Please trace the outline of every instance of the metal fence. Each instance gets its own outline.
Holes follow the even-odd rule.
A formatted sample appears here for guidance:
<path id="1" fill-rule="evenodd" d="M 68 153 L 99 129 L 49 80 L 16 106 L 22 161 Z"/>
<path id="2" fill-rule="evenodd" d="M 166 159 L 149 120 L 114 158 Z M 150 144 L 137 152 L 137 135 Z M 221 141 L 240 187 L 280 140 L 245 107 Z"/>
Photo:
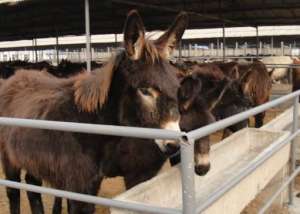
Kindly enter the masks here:
<path id="1" fill-rule="evenodd" d="M 293 204 L 293 185 L 290 183 L 300 170 L 298 167 L 295 171 L 295 144 L 292 140 L 299 134 L 298 125 L 298 111 L 299 105 L 298 100 L 300 90 L 267 103 L 217 122 L 201 128 L 188 132 L 183 132 L 167 130 L 146 128 L 124 127 L 120 126 L 88 124 L 39 120 L 0 117 L 0 125 L 9 126 L 14 126 L 62 131 L 87 133 L 128 137 L 155 139 L 168 139 L 181 141 L 181 166 L 182 188 L 182 209 L 167 208 L 147 205 L 148 204 L 133 202 L 128 202 L 83 194 L 37 186 L 0 179 L 0 185 L 39 193 L 48 194 L 56 196 L 79 201 L 140 212 L 167 214 L 179 214 L 177 213 L 192 214 L 199 213 L 203 211 L 212 204 L 269 158 L 277 151 L 285 145 L 292 142 L 291 157 L 291 176 L 288 180 L 266 204 L 261 213 L 263 213 L 273 201 L 275 196 L 281 192 L 287 184 L 290 184 L 289 193 L 289 201 Z M 293 128 L 291 134 L 277 147 L 269 151 L 267 155 L 257 161 L 252 165 L 247 168 L 229 182 L 223 185 L 209 196 L 207 201 L 202 204 L 197 204 L 195 198 L 194 173 L 194 141 L 205 136 L 243 120 L 249 117 L 292 99 L 294 100 L 293 105 L 294 109 L 293 114 Z"/>

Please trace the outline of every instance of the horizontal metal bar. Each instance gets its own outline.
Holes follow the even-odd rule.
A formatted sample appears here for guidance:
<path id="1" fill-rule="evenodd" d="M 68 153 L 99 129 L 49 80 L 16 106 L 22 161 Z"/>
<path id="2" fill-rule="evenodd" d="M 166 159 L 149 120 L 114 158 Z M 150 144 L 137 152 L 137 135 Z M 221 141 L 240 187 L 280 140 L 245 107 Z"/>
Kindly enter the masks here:
<path id="1" fill-rule="evenodd" d="M 139 138 L 152 139 L 168 139 L 177 140 L 186 133 L 177 131 L 162 129 L 147 128 L 133 127 L 117 126 L 111 125 L 89 124 L 85 123 L 65 122 L 56 121 L 40 120 L 26 119 L 16 118 L 0 117 L 0 125 L 9 126 L 15 126 L 31 128 L 44 129 L 61 131 L 74 132 L 95 134 L 108 135 L 118 136 Z"/>
<path id="2" fill-rule="evenodd" d="M 216 190 L 210 195 L 209 194 L 208 199 L 197 208 L 197 213 L 201 213 L 202 212 L 210 206 L 227 192 L 243 180 L 243 179 L 254 171 L 274 154 L 286 145 L 300 133 L 300 130 L 296 130 L 298 131 L 290 135 L 285 139 L 280 142 L 275 146 L 273 148 L 269 149 L 257 156 L 254 160 L 250 162 L 248 166 L 236 176 L 232 179 L 224 183 Z"/>
<path id="3" fill-rule="evenodd" d="M 286 65 L 287 66 L 281 65 L 283 66 L 265 66 L 268 68 L 300 68 L 300 65 L 296 66 L 292 66 Z"/>
<path id="4" fill-rule="evenodd" d="M 38 193 L 51 195 L 55 196 L 83 202 L 106 206 L 123 209 L 149 213 L 170 214 L 177 214 L 181 213 L 181 210 L 172 208 L 167 208 L 154 206 L 136 202 L 129 202 L 111 199 L 83 194 L 66 191 L 55 189 L 39 186 L 27 184 L 6 180 L 0 178 L 0 185 L 9 187 Z"/>
<path id="5" fill-rule="evenodd" d="M 265 63 L 266 67 L 277 68 L 300 68 L 300 64 L 266 64 Z"/>
<path id="6" fill-rule="evenodd" d="M 272 195 L 270 198 L 263 207 L 259 210 L 258 214 L 262 214 L 266 212 L 268 208 L 272 205 L 273 202 L 280 194 L 292 181 L 300 172 L 300 167 L 297 167 L 295 171 L 293 172 L 291 176 L 289 176 L 287 180 L 282 184 L 278 190 L 274 193 Z"/>
<path id="7" fill-rule="evenodd" d="M 243 120 L 247 119 L 251 116 L 255 115 L 264 111 L 270 108 L 274 107 L 291 99 L 295 97 L 300 95 L 300 90 L 294 92 L 276 99 L 246 111 L 227 118 L 220 121 L 215 122 L 211 124 L 200 128 L 189 132 L 186 134 L 188 138 L 197 139 L 208 135 L 219 130 L 227 127 L 231 125 L 239 122 Z"/>

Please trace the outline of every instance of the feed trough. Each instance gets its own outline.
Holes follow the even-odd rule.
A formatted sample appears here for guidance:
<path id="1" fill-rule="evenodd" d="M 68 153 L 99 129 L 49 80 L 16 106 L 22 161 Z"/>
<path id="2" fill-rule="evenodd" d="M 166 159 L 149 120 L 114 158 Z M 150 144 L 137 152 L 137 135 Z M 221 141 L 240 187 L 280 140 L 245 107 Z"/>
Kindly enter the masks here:
<path id="1" fill-rule="evenodd" d="M 205 206 L 203 213 L 239 213 L 272 179 L 287 163 L 289 159 L 290 144 L 283 147 L 253 172 L 246 176 L 243 180 L 228 191 L 214 203 L 207 206 L 209 197 L 221 188 L 227 185 L 235 177 L 244 171 L 254 162 L 259 158 L 264 156 L 269 150 L 276 147 L 288 136 L 288 132 L 276 132 L 251 128 L 245 128 L 227 138 L 218 144 L 212 146 L 210 158 L 211 160 L 211 170 L 204 176 L 195 176 L 196 201 L 198 206 Z M 152 205 L 173 208 L 181 208 L 182 199 L 181 186 L 181 179 L 179 165 L 151 179 L 117 196 L 116 199 L 120 200 L 142 202 Z M 111 209 L 111 214 L 127 214 L 136 212 L 117 209 Z"/>

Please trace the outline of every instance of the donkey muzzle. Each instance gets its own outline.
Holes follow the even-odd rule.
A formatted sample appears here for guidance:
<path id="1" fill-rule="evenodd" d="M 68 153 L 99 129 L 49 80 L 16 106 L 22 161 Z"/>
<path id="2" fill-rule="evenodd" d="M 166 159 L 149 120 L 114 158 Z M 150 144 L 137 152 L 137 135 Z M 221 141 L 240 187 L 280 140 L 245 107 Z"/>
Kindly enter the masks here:
<path id="1" fill-rule="evenodd" d="M 199 154 L 195 156 L 195 173 L 200 176 L 205 175 L 210 169 L 210 165 L 209 154 Z"/>
<path id="2" fill-rule="evenodd" d="M 179 142 L 175 140 L 164 140 L 156 139 L 155 141 L 158 146 L 159 146 L 160 150 L 168 155 L 170 155 L 178 151 L 180 148 Z M 179 122 L 179 120 L 175 120 L 177 121 L 169 121 L 163 124 L 161 127 L 163 129 L 171 130 L 176 131 L 180 131 Z"/>

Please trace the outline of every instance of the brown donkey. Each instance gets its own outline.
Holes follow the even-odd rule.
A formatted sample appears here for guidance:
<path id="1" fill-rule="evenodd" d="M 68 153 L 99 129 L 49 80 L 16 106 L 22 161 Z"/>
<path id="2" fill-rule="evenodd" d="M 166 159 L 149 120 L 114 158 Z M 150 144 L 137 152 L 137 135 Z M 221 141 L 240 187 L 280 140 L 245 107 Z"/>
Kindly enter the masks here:
<path id="1" fill-rule="evenodd" d="M 268 73 L 266 67 L 263 63 L 259 61 L 254 62 L 250 64 L 246 65 L 239 64 L 239 69 L 240 81 L 241 81 L 244 94 L 250 99 L 252 106 L 256 107 L 257 106 L 265 103 L 269 101 L 270 93 L 271 95 L 272 82 L 271 78 Z M 256 115 L 255 116 L 255 127 L 258 128 L 262 126 L 265 115 L 265 111 Z"/>
<path id="2" fill-rule="evenodd" d="M 145 32 L 143 23 L 137 11 L 131 11 L 127 18 L 124 30 L 124 38 L 125 50 L 115 56 L 102 68 L 98 72 L 81 74 L 71 78 L 63 79 L 53 78 L 42 73 L 33 71 L 19 72 L 3 83 L 0 90 L 0 116 L 74 122 L 100 124 L 149 127 L 179 130 L 179 117 L 177 95 L 179 84 L 175 74 L 175 69 L 168 61 L 171 52 L 181 38 L 187 25 L 187 14 L 180 14 L 170 28 L 161 37 L 154 41 L 150 41 L 145 38 Z M 110 160 L 106 159 L 111 150 L 112 144 L 120 142 L 121 137 L 86 134 L 15 127 L 6 127 L 0 126 L 0 134 L 1 158 L 6 178 L 15 181 L 20 181 L 20 169 L 25 169 L 31 176 L 26 180 L 30 183 L 38 183 L 35 178 L 46 180 L 55 187 L 65 190 L 95 195 L 102 179 L 106 172 L 106 165 Z M 9 199 L 11 213 L 20 213 L 20 194 L 18 189 L 7 188 L 7 194 Z M 94 205 L 69 200 L 69 213 L 93 213 Z M 156 143 L 162 152 L 168 152 L 178 146 L 178 141 L 165 141 L 157 139 Z M 41 205 L 33 202 L 33 209 L 40 209 Z M 35 200 L 36 194 L 32 193 L 28 197 Z"/>

